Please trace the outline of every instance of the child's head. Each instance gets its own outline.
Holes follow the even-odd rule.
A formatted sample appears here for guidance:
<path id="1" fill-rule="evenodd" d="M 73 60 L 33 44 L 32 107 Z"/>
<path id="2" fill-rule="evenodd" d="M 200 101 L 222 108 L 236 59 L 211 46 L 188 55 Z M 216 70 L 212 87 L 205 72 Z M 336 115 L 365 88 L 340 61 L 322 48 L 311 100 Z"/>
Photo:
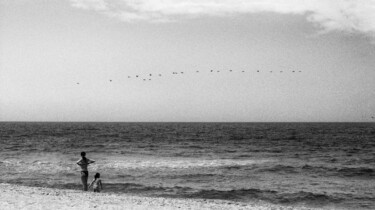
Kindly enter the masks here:
<path id="1" fill-rule="evenodd" d="M 96 173 L 94 177 L 96 179 L 100 178 L 100 173 Z"/>

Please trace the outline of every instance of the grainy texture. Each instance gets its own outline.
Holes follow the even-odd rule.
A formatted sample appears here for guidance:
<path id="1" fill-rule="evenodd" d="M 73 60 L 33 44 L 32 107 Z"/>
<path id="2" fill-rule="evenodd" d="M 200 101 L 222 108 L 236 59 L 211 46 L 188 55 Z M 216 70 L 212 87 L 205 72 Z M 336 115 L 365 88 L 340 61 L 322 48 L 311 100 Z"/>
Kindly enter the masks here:
<path id="1" fill-rule="evenodd" d="M 0 209 L 72 209 L 77 209 L 81 210 L 86 209 L 154 209 L 181 209 L 202 210 L 206 209 L 229 210 L 235 209 L 252 210 L 307 210 L 313 208 L 280 206 L 263 203 L 251 203 L 231 202 L 218 200 L 188 199 L 157 198 L 149 197 L 131 196 L 123 194 L 122 195 L 103 193 L 99 193 L 85 192 L 73 190 L 63 190 L 48 188 L 22 186 L 6 184 L 0 184 Z"/>
<path id="2" fill-rule="evenodd" d="M 87 152 L 87 157 L 97 162 L 89 166 L 89 182 L 98 171 L 104 184 L 105 193 L 111 193 L 155 197 L 197 199 L 216 199 L 225 201 L 256 202 L 261 201 L 278 205 L 301 206 L 316 208 L 339 208 L 373 210 L 375 205 L 375 123 L 369 123 L 67 123 L 41 123 L 1 122 L 0 127 L 0 183 L 17 184 L 25 186 L 81 190 L 80 167 L 75 163 L 80 157 L 81 150 Z"/>

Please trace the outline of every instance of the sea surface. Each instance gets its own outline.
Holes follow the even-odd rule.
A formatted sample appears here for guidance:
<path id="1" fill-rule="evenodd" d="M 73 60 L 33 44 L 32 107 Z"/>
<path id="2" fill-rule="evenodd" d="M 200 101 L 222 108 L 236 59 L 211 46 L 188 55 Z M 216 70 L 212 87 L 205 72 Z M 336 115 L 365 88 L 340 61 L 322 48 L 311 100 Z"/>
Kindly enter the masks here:
<path id="1" fill-rule="evenodd" d="M 81 151 L 85 151 L 88 158 L 97 161 L 89 167 L 89 181 L 98 171 L 103 181 L 105 192 L 167 197 L 217 199 L 247 202 L 267 202 L 281 205 L 347 209 L 375 209 L 375 123 L 70 123 L 0 122 L 0 183 L 11 183 L 24 185 L 81 190 L 80 169 L 76 164 Z"/>

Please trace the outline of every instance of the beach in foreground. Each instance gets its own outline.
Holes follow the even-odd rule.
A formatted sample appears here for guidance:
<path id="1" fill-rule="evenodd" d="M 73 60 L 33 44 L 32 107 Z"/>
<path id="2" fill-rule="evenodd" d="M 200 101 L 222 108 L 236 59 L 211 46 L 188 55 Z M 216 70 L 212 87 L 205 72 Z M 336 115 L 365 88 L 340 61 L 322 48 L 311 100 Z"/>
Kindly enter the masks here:
<path id="1" fill-rule="evenodd" d="M 30 187 L 7 184 L 0 184 L 0 209 L 86 209 L 135 209 L 139 210 L 146 209 L 216 209 L 220 210 L 229 209 L 270 210 L 285 210 L 300 209 L 306 210 L 312 208 L 298 207 L 293 207 L 281 206 L 264 203 L 246 203 L 226 201 L 217 200 L 195 199 L 185 199 L 163 198 L 147 197 L 102 193 L 84 192 L 76 190 L 65 190 L 48 188 L 34 187 Z"/>

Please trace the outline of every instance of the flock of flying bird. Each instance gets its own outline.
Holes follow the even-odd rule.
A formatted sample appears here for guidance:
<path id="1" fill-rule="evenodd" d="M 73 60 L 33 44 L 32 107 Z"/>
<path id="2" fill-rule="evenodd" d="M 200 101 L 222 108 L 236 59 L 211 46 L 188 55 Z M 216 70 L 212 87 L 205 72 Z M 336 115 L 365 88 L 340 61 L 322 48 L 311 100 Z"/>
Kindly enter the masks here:
<path id="1" fill-rule="evenodd" d="M 135 78 L 140 79 L 144 81 L 151 81 L 152 79 L 152 77 L 162 77 L 162 74 L 150 74 L 152 73 L 145 75 L 142 76 L 140 75 L 129 76 L 126 78 L 130 79 Z M 293 70 L 289 71 L 285 71 L 281 70 L 282 71 L 267 71 L 270 73 L 276 72 L 281 73 L 287 72 L 296 73 L 301 73 L 302 71 L 298 70 L 300 71 Z M 214 70 L 210 70 L 209 73 L 217 73 L 224 72 L 226 71 Z M 186 73 L 184 72 L 173 72 L 170 74 L 175 75 L 181 74 L 182 75 Z M 227 72 L 236 72 L 233 70 L 227 70 Z M 247 72 L 243 70 L 241 71 L 236 71 L 242 73 L 243 73 Z M 257 73 L 261 73 L 261 71 L 260 70 L 256 70 Z M 370 118 L 373 120 L 375 120 L 375 117 L 373 116 Z M 195 73 L 200 73 L 200 71 L 195 71 Z M 109 82 L 111 82 L 114 80 L 110 79 Z M 80 83 L 78 82 L 75 84 L 79 85 Z"/>
<path id="2" fill-rule="evenodd" d="M 152 73 L 145 75 L 142 76 L 140 75 L 129 76 L 126 78 L 130 79 L 134 78 L 143 80 L 144 81 L 150 81 L 153 79 L 151 78 L 162 77 L 162 74 L 150 74 Z M 282 71 L 267 71 L 270 73 L 276 72 L 281 73 L 287 72 L 296 73 L 300 73 L 303 71 L 290 70 L 292 71 L 286 71 L 280 70 Z M 225 72 L 225 70 L 219 71 L 221 70 L 210 70 L 209 73 L 216 73 Z M 173 72 L 170 74 L 175 75 L 181 74 L 182 75 L 186 73 L 184 72 Z M 233 70 L 226 70 L 226 72 L 231 72 L 229 73 L 236 72 Z M 243 70 L 241 71 L 236 71 L 242 73 L 243 73 L 247 72 Z M 261 73 L 263 71 L 257 70 L 256 71 L 257 73 Z M 200 73 L 200 71 L 195 71 L 195 73 Z M 109 82 L 111 82 L 114 80 L 110 79 Z M 77 82 L 77 86 L 78 85 L 81 83 Z"/>

